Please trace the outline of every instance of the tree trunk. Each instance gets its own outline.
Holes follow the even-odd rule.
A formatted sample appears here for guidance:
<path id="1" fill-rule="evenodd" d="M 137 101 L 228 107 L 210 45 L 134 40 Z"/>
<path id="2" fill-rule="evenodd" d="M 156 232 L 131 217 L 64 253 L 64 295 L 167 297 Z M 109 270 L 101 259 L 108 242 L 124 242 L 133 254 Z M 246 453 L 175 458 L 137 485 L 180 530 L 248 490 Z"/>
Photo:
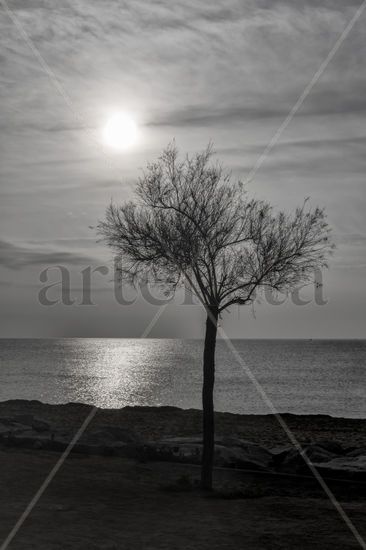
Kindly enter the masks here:
<path id="1" fill-rule="evenodd" d="M 204 490 L 212 490 L 213 461 L 214 459 L 214 409 L 213 396 L 215 373 L 215 351 L 217 331 L 218 307 L 210 307 L 206 322 L 206 330 L 204 347 L 203 366 L 203 385 L 202 394 L 203 416 L 203 450 L 201 474 L 201 485 Z"/>

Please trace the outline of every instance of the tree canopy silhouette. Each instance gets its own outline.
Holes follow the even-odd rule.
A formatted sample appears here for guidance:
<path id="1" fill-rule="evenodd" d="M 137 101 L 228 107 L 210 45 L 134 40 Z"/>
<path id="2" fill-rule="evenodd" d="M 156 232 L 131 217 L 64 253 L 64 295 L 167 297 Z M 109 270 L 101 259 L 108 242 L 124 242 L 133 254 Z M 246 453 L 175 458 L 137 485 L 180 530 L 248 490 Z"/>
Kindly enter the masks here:
<path id="1" fill-rule="evenodd" d="M 311 280 L 315 269 L 325 266 L 330 248 L 329 229 L 323 209 L 316 207 L 312 209 L 306 201 L 290 215 L 283 212 L 275 213 L 268 202 L 250 197 L 241 182 L 234 182 L 219 163 L 213 163 L 211 146 L 202 152 L 180 160 L 177 149 L 173 143 L 167 147 L 156 162 L 148 164 L 146 170 L 138 180 L 136 190 L 136 200 L 121 205 L 109 204 L 104 221 L 99 222 L 98 229 L 110 247 L 123 257 L 121 271 L 122 277 L 131 283 L 152 281 L 173 292 L 181 282 L 189 286 L 205 307 L 207 314 L 203 359 L 203 387 L 202 391 L 203 425 L 202 487 L 211 489 L 214 453 L 214 408 L 213 397 L 215 366 L 215 351 L 218 318 L 223 311 L 234 304 L 248 304 L 255 300 L 257 290 L 267 287 L 276 291 L 286 291 Z"/>

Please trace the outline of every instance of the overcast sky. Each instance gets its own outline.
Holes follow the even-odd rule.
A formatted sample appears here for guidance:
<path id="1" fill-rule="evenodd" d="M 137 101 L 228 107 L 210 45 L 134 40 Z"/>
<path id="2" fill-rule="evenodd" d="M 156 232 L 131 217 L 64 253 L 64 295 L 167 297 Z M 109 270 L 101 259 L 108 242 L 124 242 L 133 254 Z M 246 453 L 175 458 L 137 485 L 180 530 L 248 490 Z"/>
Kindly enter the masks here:
<path id="1" fill-rule="evenodd" d="M 111 274 L 95 274 L 92 289 L 94 306 L 81 306 L 81 271 L 88 266 L 111 265 L 111 253 L 96 239 L 94 227 L 112 197 L 119 202 L 131 197 L 134 181 L 148 160 L 153 160 L 173 137 L 183 153 L 202 149 L 212 139 L 217 155 L 236 177 L 243 180 L 360 5 L 359 1 L 262 0 L 201 2 L 197 0 L 161 1 L 8 0 L 12 18 L 0 8 L 0 336 L 140 336 L 157 309 L 140 298 L 130 307 L 115 303 Z M 248 187 L 251 194 L 272 201 L 277 208 L 291 209 L 309 195 L 313 204 L 325 205 L 338 247 L 324 276 L 323 292 L 328 304 L 316 305 L 311 288 L 302 294 L 312 302 L 301 307 L 288 300 L 282 305 L 257 304 L 254 316 L 250 308 L 235 309 L 222 321 L 231 337 L 365 337 L 366 277 L 365 179 L 366 157 L 366 10 Z M 200 306 L 181 305 L 181 298 L 166 308 L 151 335 L 162 337 L 201 337 L 203 316 Z M 117 153 L 102 146 L 101 132 L 109 116 L 118 111 L 128 111 L 139 124 L 139 138 L 132 149 Z M 39 305 L 40 272 L 51 265 L 64 265 L 70 272 L 70 291 L 75 305 Z M 49 273 L 50 283 L 60 279 L 56 268 Z M 48 295 L 61 298 L 56 287 Z"/>

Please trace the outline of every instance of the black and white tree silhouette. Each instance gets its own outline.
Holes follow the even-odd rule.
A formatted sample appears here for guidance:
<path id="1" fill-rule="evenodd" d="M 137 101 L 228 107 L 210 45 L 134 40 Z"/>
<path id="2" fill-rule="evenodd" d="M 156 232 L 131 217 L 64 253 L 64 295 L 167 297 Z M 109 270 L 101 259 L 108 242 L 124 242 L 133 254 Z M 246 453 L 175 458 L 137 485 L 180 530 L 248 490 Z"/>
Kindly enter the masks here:
<path id="1" fill-rule="evenodd" d="M 203 386 L 202 390 L 203 430 L 202 487 L 211 490 L 214 453 L 214 407 L 213 396 L 215 373 L 215 350 L 218 320 L 221 313 L 234 304 L 247 304 L 253 302 L 258 291 L 266 288 L 283 292 L 310 281 L 315 270 L 326 265 L 326 258 L 331 249 L 328 226 L 323 209 L 310 207 L 307 201 L 291 214 L 274 213 L 272 206 L 264 201 L 250 198 L 241 182 L 234 183 L 219 163 L 212 163 L 212 147 L 191 157 L 180 160 L 174 143 L 165 149 L 157 162 L 149 164 L 137 183 L 135 201 L 119 205 L 111 204 L 107 209 L 106 218 L 97 225 L 99 232 L 116 253 L 122 255 L 122 277 L 132 283 L 152 281 L 173 292 L 181 283 L 189 286 L 204 306 L 207 314 L 203 359 Z"/>

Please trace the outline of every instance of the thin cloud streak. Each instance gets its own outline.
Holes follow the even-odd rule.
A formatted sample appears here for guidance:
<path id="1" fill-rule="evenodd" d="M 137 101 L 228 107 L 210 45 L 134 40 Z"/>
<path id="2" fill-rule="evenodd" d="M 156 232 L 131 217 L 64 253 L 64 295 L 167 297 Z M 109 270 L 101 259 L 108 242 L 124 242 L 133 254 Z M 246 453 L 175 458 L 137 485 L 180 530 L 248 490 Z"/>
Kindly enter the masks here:
<path id="1" fill-rule="evenodd" d="M 10 269 L 17 270 L 33 266 L 46 265 L 67 265 L 74 266 L 87 265 L 90 263 L 94 264 L 98 261 L 96 259 L 88 256 L 69 252 L 54 250 L 45 251 L 28 248 L 24 246 L 1 240 L 0 243 L 0 266 Z"/>

